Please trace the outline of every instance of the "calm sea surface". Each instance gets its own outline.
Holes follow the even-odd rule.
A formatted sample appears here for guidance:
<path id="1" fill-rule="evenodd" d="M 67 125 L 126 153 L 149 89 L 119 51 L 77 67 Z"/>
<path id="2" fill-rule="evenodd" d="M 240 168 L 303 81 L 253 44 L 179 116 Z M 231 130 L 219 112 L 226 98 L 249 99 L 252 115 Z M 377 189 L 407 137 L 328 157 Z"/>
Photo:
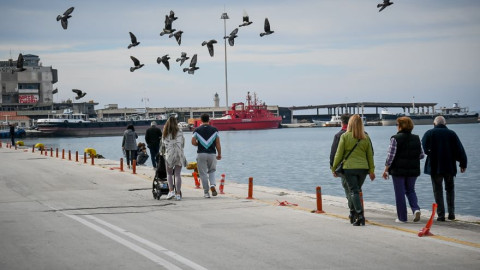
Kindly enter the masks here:
<path id="1" fill-rule="evenodd" d="M 225 172 L 227 184 L 229 179 L 239 183 L 248 183 L 248 178 L 253 176 L 255 185 L 270 186 L 311 193 L 315 193 L 316 186 L 322 186 L 322 194 L 338 196 L 345 196 L 339 180 L 332 176 L 329 169 L 329 154 L 332 140 L 334 135 L 340 128 L 288 128 L 272 130 L 246 131 L 230 131 L 220 132 L 222 147 L 222 159 L 217 165 L 217 179 Z M 480 124 L 475 124 L 448 125 L 460 138 L 468 155 L 468 168 L 464 174 L 458 173 L 455 181 L 456 201 L 456 214 L 467 215 L 480 217 L 480 201 L 476 192 L 480 192 Z M 381 178 L 390 136 L 396 133 L 396 127 L 369 126 L 365 129 L 370 135 L 375 152 L 376 180 L 372 182 L 367 178 L 363 188 L 364 200 L 395 205 L 393 186 L 391 181 Z M 118 160 L 123 156 L 121 149 L 122 135 L 110 137 L 64 138 L 27 138 L 23 141 L 29 146 L 40 141 L 47 147 L 83 152 L 83 148 L 93 148 L 107 159 Z M 423 173 L 417 180 L 416 188 L 420 207 L 429 210 L 434 201 L 430 177 Z M 191 132 L 185 132 L 186 143 L 185 152 L 188 161 L 195 161 L 197 149 L 190 144 Z M 416 126 L 413 132 L 421 137 L 431 126 Z M 137 141 L 145 142 L 142 134 Z M 421 163 L 423 172 L 424 159 Z M 151 164 L 149 159 L 146 164 Z"/>

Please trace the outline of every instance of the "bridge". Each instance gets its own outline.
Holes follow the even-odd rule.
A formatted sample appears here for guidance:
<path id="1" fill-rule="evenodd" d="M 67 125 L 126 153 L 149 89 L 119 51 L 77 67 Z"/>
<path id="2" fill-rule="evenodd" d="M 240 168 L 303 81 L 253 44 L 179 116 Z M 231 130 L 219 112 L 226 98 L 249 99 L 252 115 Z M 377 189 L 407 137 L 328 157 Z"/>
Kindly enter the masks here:
<path id="1" fill-rule="evenodd" d="M 438 103 L 410 103 L 378 102 L 349 102 L 343 103 L 320 105 L 294 106 L 287 108 L 292 111 L 307 110 L 317 109 L 317 115 L 319 115 L 319 109 L 327 109 L 329 115 L 340 114 L 345 113 L 356 114 L 354 113 L 362 114 L 365 108 L 375 108 L 376 114 L 379 114 L 379 108 L 402 108 L 404 112 L 409 112 L 414 111 L 424 113 L 430 113 L 435 112 L 435 107 Z"/>

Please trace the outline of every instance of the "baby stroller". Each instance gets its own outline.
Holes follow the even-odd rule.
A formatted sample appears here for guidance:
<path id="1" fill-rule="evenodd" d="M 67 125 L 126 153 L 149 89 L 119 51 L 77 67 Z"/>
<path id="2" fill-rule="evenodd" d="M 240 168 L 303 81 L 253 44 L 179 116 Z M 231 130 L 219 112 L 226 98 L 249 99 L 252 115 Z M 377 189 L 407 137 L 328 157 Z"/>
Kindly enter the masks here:
<path id="1" fill-rule="evenodd" d="M 152 191 L 154 199 L 155 199 L 159 200 L 162 195 L 166 195 L 170 192 L 169 191 L 167 180 L 167 175 L 164 156 L 159 153 L 158 155 L 157 153 L 157 166 L 152 186 Z"/>

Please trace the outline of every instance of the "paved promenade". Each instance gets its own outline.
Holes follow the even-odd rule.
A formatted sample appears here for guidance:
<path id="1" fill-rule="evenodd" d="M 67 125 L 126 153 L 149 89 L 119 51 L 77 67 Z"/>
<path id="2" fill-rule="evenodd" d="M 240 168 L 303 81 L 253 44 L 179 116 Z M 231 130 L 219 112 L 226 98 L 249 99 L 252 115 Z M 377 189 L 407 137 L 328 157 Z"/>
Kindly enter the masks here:
<path id="1" fill-rule="evenodd" d="M 4 139 L 0 154 L 0 236 L 0 269 L 277 269 L 478 269 L 480 265 L 480 223 L 470 221 L 434 222 L 431 231 L 435 236 L 417 237 L 418 232 L 425 226 L 430 214 L 427 210 L 422 210 L 422 220 L 418 223 L 395 224 L 395 208 L 365 201 L 366 227 L 352 227 L 347 220 L 348 212 L 344 198 L 323 196 L 323 214 L 311 213 L 317 209 L 315 195 L 257 186 L 253 188 L 253 199 L 247 199 L 248 187 L 244 184 L 232 183 L 227 176 L 224 194 L 208 199 L 203 198 L 203 190 L 195 188 L 193 177 L 183 176 L 183 200 L 152 199 L 151 187 L 154 171 L 149 167 L 139 166 L 135 175 L 131 170 L 119 171 L 119 161 L 96 159 L 93 166 L 90 160 L 76 162 L 74 153 L 71 159 L 41 154 L 36 149 L 33 154 L 31 147 L 22 149 L 6 148 Z"/>

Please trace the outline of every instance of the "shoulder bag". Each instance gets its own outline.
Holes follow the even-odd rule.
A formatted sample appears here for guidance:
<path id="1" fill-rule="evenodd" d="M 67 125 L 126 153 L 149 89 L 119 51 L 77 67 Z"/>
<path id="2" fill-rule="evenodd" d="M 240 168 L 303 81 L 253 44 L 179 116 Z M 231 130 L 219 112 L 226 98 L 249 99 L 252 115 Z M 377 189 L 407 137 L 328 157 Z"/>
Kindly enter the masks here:
<path id="1" fill-rule="evenodd" d="M 336 168 L 335 171 L 336 175 L 341 177 L 342 176 L 344 175 L 344 171 L 343 166 L 344 163 L 357 146 L 360 141 L 360 138 L 352 149 L 347 155 L 340 163 Z"/>

